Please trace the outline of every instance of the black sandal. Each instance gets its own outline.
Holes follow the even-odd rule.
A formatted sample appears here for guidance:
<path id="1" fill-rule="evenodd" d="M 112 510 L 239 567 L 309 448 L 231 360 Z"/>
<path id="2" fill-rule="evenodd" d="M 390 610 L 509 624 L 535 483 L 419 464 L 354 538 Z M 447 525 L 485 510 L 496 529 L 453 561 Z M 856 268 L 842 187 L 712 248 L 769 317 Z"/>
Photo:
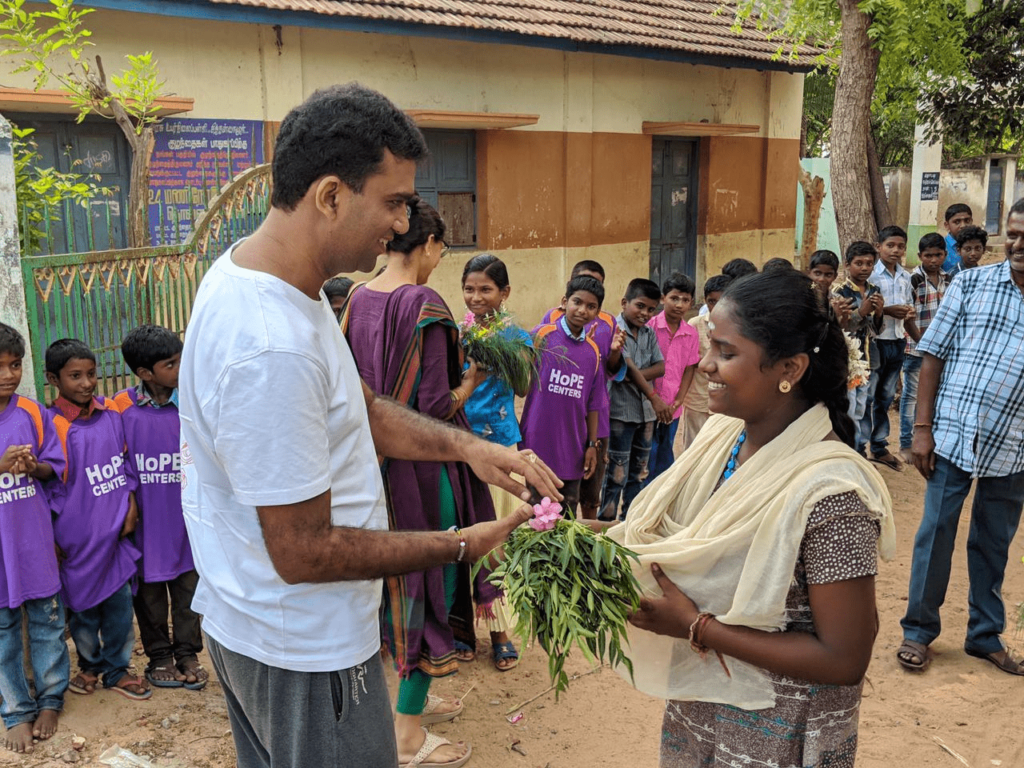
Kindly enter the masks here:
<path id="1" fill-rule="evenodd" d="M 927 645 L 908 640 L 904 640 L 902 644 L 897 651 L 897 660 L 902 667 L 910 671 L 919 672 L 924 671 L 928 666 L 930 662 Z M 904 658 L 905 655 L 910 658 Z"/>

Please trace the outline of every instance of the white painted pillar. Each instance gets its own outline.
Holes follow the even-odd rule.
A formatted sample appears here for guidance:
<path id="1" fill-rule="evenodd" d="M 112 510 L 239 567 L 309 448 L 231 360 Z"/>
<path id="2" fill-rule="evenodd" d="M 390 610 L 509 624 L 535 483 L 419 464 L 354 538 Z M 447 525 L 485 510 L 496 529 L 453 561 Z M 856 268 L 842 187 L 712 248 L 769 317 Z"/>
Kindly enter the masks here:
<path id="1" fill-rule="evenodd" d="M 23 361 L 23 376 L 18 392 L 27 397 L 36 398 L 35 383 L 24 289 L 20 261 L 20 246 L 13 156 L 11 124 L 0 115 L 0 321 L 18 330 L 26 340 L 26 352 Z"/>
<path id="2" fill-rule="evenodd" d="M 1016 201 L 1015 197 L 1016 189 L 1016 175 L 1019 162 L 1017 158 L 1005 158 L 1004 163 L 1003 190 L 1003 213 L 1000 225 L 1002 231 L 1005 226 L 1005 222 L 1011 208 Z"/>
<path id="3" fill-rule="evenodd" d="M 911 174 L 911 195 L 908 228 L 907 262 L 916 264 L 917 243 L 924 234 L 939 230 L 938 196 L 941 168 L 942 142 L 930 143 L 925 138 L 924 127 L 919 123 L 915 129 L 915 141 Z"/>

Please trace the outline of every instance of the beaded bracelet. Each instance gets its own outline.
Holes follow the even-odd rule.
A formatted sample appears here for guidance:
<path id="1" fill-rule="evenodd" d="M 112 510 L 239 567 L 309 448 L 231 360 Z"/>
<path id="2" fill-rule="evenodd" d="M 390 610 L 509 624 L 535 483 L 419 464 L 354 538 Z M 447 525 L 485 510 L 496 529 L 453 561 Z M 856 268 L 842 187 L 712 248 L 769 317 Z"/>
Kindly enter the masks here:
<path id="1" fill-rule="evenodd" d="M 703 637 L 708 625 L 717 618 L 712 614 L 708 612 L 700 612 L 690 627 L 689 640 L 691 649 L 699 655 L 702 660 L 706 659 L 708 652 L 713 651 L 703 641 Z M 726 664 L 722 653 L 718 651 L 714 651 L 721 665 L 727 676 L 731 679 L 731 673 Z"/>

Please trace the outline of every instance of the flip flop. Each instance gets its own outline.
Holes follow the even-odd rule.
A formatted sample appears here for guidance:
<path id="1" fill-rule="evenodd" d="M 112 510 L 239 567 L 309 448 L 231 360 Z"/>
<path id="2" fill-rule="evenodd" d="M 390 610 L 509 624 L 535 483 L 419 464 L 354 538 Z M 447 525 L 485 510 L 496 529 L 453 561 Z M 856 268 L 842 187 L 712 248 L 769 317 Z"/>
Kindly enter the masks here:
<path id="1" fill-rule="evenodd" d="M 422 762 L 439 747 L 453 744 L 450 740 L 428 731 L 424 727 L 425 738 L 424 743 L 411 761 L 400 765 L 399 768 L 414 768 L 418 765 L 422 768 L 459 768 L 468 762 L 472 754 L 472 747 L 467 744 L 467 752 L 459 759 L 445 763 Z"/>
<path id="2" fill-rule="evenodd" d="M 106 689 L 125 697 L 135 701 L 141 701 L 149 699 L 152 695 L 152 690 L 145 688 L 143 679 L 136 675 L 135 676 L 126 675 L 117 682 L 118 683 Z M 130 690 L 129 687 L 132 687 L 141 690 Z M 122 685 L 122 681 L 127 681 L 127 685 Z"/>
<path id="3" fill-rule="evenodd" d="M 519 655 L 513 643 L 509 642 L 496 644 L 492 646 L 492 657 L 495 668 L 500 672 L 507 672 L 517 667 L 519 662 Z M 508 659 L 514 659 L 515 663 L 505 667 L 500 667 L 499 662 Z"/>
<path id="4" fill-rule="evenodd" d="M 1014 660 L 1008 648 L 1000 652 L 986 653 L 969 649 L 965 647 L 965 652 L 970 656 L 988 661 L 994 665 L 1002 671 L 1013 675 L 1024 676 L 1024 661 Z M 998 653 L 1003 653 L 1001 660 L 994 658 Z"/>
<path id="5" fill-rule="evenodd" d="M 458 658 L 458 661 L 462 663 L 468 663 L 474 661 L 476 656 L 475 650 L 467 644 L 459 640 L 455 640 L 454 645 L 457 654 L 461 653 L 464 654 L 471 654 L 471 658 Z"/>
<path id="6" fill-rule="evenodd" d="M 144 671 L 145 679 L 153 686 L 159 688 L 180 688 L 184 686 L 184 681 L 176 679 L 166 680 L 162 680 L 154 677 L 153 673 L 157 671 L 163 671 L 173 674 L 177 672 L 172 662 L 168 661 L 163 663 L 151 665 Z"/>
<path id="7" fill-rule="evenodd" d="M 874 456 L 870 461 L 884 465 L 897 472 L 903 472 L 904 466 L 898 457 L 887 451 L 885 453 Z"/>
<path id="8" fill-rule="evenodd" d="M 189 657 L 178 663 L 176 668 L 184 675 L 193 674 L 199 677 L 199 673 L 207 674 L 204 668 L 197 659 Z M 208 675 L 191 683 L 186 681 L 183 682 L 183 687 L 189 690 L 202 690 L 207 685 L 208 679 Z"/>
<path id="9" fill-rule="evenodd" d="M 927 645 L 908 640 L 904 640 L 896 654 L 898 663 L 905 669 L 916 672 L 924 671 L 928 666 L 930 662 Z M 920 660 L 916 662 L 903 658 L 902 654 L 912 655 Z"/>
<path id="10" fill-rule="evenodd" d="M 90 683 L 83 673 L 78 673 L 69 683 L 69 689 L 74 693 L 81 695 L 90 695 L 94 693 L 99 680 L 98 678 L 94 678 Z"/>
<path id="11" fill-rule="evenodd" d="M 422 725 L 430 725 L 450 721 L 461 714 L 464 708 L 463 702 L 458 699 L 458 708 L 447 712 L 437 712 L 438 707 L 445 701 L 443 698 L 428 694 L 427 702 L 422 712 L 420 721 Z"/>

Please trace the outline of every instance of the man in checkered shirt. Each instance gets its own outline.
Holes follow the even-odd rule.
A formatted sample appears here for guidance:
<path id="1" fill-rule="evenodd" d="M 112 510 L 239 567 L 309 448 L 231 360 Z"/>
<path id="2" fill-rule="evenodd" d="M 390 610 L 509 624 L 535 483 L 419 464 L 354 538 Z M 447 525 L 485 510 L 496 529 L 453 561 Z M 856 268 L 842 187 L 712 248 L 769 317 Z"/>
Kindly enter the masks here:
<path id="1" fill-rule="evenodd" d="M 916 348 L 923 354 L 912 450 L 914 464 L 927 481 L 923 518 L 915 539 L 907 612 L 901 622 L 905 639 L 896 656 L 907 669 L 923 670 L 928 665 L 928 646 L 940 633 L 939 609 L 945 599 L 957 526 L 964 501 L 976 479 L 967 550 L 969 581 L 969 619 L 964 647 L 967 654 L 989 661 L 1009 674 L 1024 675 L 1024 665 L 999 639 L 1005 625 L 1005 610 L 1000 592 L 1009 550 L 1024 507 L 1024 202 L 1021 198 L 1010 209 L 1006 229 L 1006 262 L 962 272 L 952 281 L 935 316 Z"/>

